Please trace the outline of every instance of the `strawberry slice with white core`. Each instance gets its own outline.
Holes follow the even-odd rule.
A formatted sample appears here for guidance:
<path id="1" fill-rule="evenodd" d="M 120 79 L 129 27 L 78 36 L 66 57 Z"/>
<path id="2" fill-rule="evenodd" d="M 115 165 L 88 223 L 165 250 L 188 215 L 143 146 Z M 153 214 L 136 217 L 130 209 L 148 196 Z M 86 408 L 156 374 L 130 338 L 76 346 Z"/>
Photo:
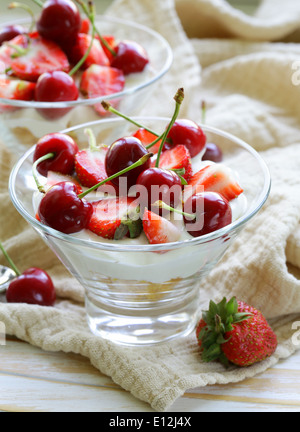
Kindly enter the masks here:
<path id="1" fill-rule="evenodd" d="M 27 81 L 10 79 L 3 74 L 0 78 L 0 98 L 12 100 L 19 100 L 30 101 L 34 99 L 35 84 Z M 0 104 L 0 112 L 3 112 L 12 111 L 18 108 L 16 107 Z"/>
<path id="2" fill-rule="evenodd" d="M 41 38 L 37 33 L 31 35 L 28 40 L 27 36 L 22 35 L 18 37 L 17 45 L 24 50 L 23 54 L 13 49 L 14 53 L 10 63 L 10 65 L 13 74 L 22 79 L 34 82 L 38 80 L 39 76 L 47 72 L 61 71 L 68 72 L 70 68 L 69 62 L 66 55 L 58 45 L 51 41 Z M 10 42 L 10 47 L 15 44 L 15 39 Z"/>
<path id="3" fill-rule="evenodd" d="M 145 209 L 143 217 L 143 226 L 144 232 L 150 244 L 159 244 L 170 243 L 175 242 L 180 240 L 181 234 L 180 230 L 168 220 L 152 212 L 147 209 Z"/>
<path id="4" fill-rule="evenodd" d="M 213 162 L 208 165 L 193 175 L 188 184 L 185 188 L 184 196 L 185 200 L 190 196 L 195 194 L 199 192 L 207 191 L 218 192 L 229 201 L 230 201 L 238 197 L 243 191 L 243 190 L 238 183 L 234 177 L 232 170 L 228 167 L 222 164 Z"/>
<path id="5" fill-rule="evenodd" d="M 80 89 L 83 95 L 90 99 L 95 98 L 102 97 L 123 91 L 125 84 L 125 77 L 122 71 L 118 69 L 107 66 L 92 65 L 83 73 L 80 86 Z M 106 112 L 100 103 L 95 105 L 95 110 L 101 115 L 106 115 Z M 110 101 L 111 105 L 115 106 L 118 104 L 118 100 Z"/>
<path id="6" fill-rule="evenodd" d="M 78 152 L 75 156 L 75 168 L 76 174 L 81 184 L 86 187 L 90 188 L 98 184 L 103 180 L 107 178 L 107 175 L 105 167 L 105 158 L 108 148 L 105 147 L 97 149 L 86 149 Z"/>
<path id="7" fill-rule="evenodd" d="M 93 214 L 87 228 L 98 236 L 108 239 L 120 240 L 128 234 L 131 238 L 136 238 L 142 233 L 142 223 L 139 212 L 139 205 L 136 203 L 134 198 L 126 197 L 116 197 L 114 198 L 103 199 L 92 203 L 93 209 Z"/>
<path id="8" fill-rule="evenodd" d="M 190 180 L 193 174 L 193 171 L 190 153 L 186 146 L 182 145 L 177 145 L 171 149 L 166 151 L 161 154 L 159 162 L 159 167 L 162 168 L 172 170 L 179 170 L 184 169 L 185 173 L 181 175 L 186 181 Z"/>

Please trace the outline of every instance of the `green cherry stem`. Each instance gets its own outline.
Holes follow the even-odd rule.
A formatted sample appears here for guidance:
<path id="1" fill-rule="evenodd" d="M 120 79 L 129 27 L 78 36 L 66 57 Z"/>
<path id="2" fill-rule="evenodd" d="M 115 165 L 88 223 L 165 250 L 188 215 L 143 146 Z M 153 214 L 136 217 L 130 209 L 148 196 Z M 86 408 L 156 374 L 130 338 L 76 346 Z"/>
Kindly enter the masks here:
<path id="1" fill-rule="evenodd" d="M 191 219 L 196 219 L 196 215 L 187 213 L 180 210 L 174 208 L 168 205 L 162 201 L 160 199 L 153 204 L 152 205 L 161 209 L 164 209 L 172 212 L 177 213 Z"/>
<path id="2" fill-rule="evenodd" d="M 206 122 L 206 115 L 207 111 L 206 102 L 204 101 L 203 100 L 201 105 L 202 117 L 202 124 L 205 124 Z"/>
<path id="3" fill-rule="evenodd" d="M 138 167 L 142 165 L 148 161 L 153 155 L 153 153 L 147 153 L 141 158 L 133 164 L 130 166 L 111 176 L 92 187 L 86 191 L 78 195 L 78 196 L 81 200 L 83 198 L 91 192 L 97 189 L 101 186 L 110 181 L 130 171 L 133 169 Z"/>
<path id="4" fill-rule="evenodd" d="M 93 2 L 90 1 L 89 3 L 90 11 L 90 18 L 92 25 L 92 33 L 91 42 L 87 50 L 84 55 L 81 59 L 73 68 L 69 73 L 69 77 L 70 75 L 72 77 L 81 67 L 84 63 L 88 57 L 92 49 L 95 37 L 95 28 L 94 24 L 95 16 L 95 8 Z"/>
<path id="5" fill-rule="evenodd" d="M 13 2 L 8 5 L 8 9 L 13 9 L 20 8 L 24 10 L 30 14 L 32 21 L 31 25 L 29 29 L 29 33 L 31 33 L 33 30 L 35 26 L 35 17 L 33 12 L 31 8 L 27 5 L 22 3 L 17 2 Z"/>
<path id="6" fill-rule="evenodd" d="M 172 119 L 163 135 L 162 139 L 157 156 L 156 163 L 155 165 L 158 169 L 159 165 L 160 158 L 162 151 L 162 150 L 166 140 L 169 133 L 179 114 L 180 108 L 184 98 L 184 88 L 179 88 L 174 98 L 176 104 L 175 106 L 175 110 Z"/>
<path id="7" fill-rule="evenodd" d="M 10 265 L 11 267 L 17 275 L 18 276 L 22 275 L 21 274 L 21 273 L 12 260 L 4 248 L 1 242 L 0 243 L 0 249 L 2 252 L 4 256 Z"/>
<path id="8" fill-rule="evenodd" d="M 44 186 L 39 182 L 37 170 L 37 166 L 42 162 L 49 159 L 53 158 L 56 155 L 53 153 L 48 153 L 40 158 L 36 161 L 34 163 L 32 169 L 32 173 L 37 187 L 39 191 L 40 192 L 44 194 L 46 193 Z"/>
<path id="9" fill-rule="evenodd" d="M 98 36 L 101 41 L 101 42 L 114 57 L 118 56 L 117 55 L 117 54 L 104 38 L 102 36 L 96 27 L 94 20 L 93 20 L 86 4 L 81 0 L 75 0 L 82 8 L 85 14 L 90 21 L 92 25 L 93 30 Z"/>
<path id="10" fill-rule="evenodd" d="M 38 0 L 32 0 L 36 5 L 42 8 L 43 8 L 44 5 L 42 1 Z"/>

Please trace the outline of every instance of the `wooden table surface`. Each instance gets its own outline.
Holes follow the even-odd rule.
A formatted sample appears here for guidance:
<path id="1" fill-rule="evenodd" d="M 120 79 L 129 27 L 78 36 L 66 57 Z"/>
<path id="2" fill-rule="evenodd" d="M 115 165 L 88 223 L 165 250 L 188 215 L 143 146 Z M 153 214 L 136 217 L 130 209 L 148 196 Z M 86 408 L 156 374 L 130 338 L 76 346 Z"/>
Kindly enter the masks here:
<path id="1" fill-rule="evenodd" d="M 98 412 L 107 413 L 130 412 L 155 412 L 149 405 L 139 400 L 117 385 L 108 377 L 102 374 L 90 364 L 89 360 L 78 355 L 61 353 L 46 352 L 14 338 L 6 338 L 6 345 L 0 346 L 0 411 L 7 412 Z M 210 386 L 203 388 L 196 388 L 188 391 L 174 403 L 166 413 L 187 412 L 191 413 L 205 412 L 300 412 L 300 350 L 294 356 L 281 362 L 264 373 L 236 384 Z"/>

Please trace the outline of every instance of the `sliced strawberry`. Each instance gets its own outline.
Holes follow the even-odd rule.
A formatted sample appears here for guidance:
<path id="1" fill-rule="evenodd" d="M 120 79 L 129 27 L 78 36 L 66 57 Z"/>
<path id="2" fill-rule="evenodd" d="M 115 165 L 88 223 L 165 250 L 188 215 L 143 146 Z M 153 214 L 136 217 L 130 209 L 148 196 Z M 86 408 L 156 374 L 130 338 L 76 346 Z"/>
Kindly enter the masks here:
<path id="1" fill-rule="evenodd" d="M 140 128 L 133 136 L 137 138 L 143 143 L 145 147 L 153 142 L 157 139 L 157 136 L 155 135 L 143 128 Z M 161 142 L 161 140 L 160 139 L 152 148 L 151 146 L 151 151 L 153 154 L 157 154 L 158 153 Z"/>
<path id="2" fill-rule="evenodd" d="M 125 83 L 125 78 L 123 72 L 118 69 L 109 67 L 109 66 L 92 65 L 83 73 L 80 86 L 81 91 L 84 95 L 90 99 L 109 95 L 120 92 L 124 89 Z M 101 115 L 106 115 L 106 112 L 100 103 L 95 105 L 95 110 Z M 120 102 L 117 100 L 110 100 L 111 105 L 116 106 Z"/>
<path id="3" fill-rule="evenodd" d="M 130 238 L 135 238 L 139 236 L 142 230 L 142 222 L 139 213 L 139 205 L 136 203 L 134 198 L 126 197 L 118 197 L 114 198 L 104 199 L 93 203 L 93 214 L 88 225 L 88 229 L 99 236 L 105 238 L 119 240 L 126 236 L 129 233 Z"/>
<path id="4" fill-rule="evenodd" d="M 29 37 L 23 35 L 19 36 L 9 43 L 14 44 L 24 49 L 24 53 L 22 54 L 13 49 L 13 54 L 14 58 L 12 58 L 9 66 L 11 67 L 13 74 L 22 79 L 34 82 L 38 80 L 39 76 L 46 72 L 61 71 L 68 72 L 70 68 L 69 62 L 66 55 L 58 45 L 51 41 L 41 38 L 36 32 Z"/>
<path id="5" fill-rule="evenodd" d="M 49 189 L 56 184 L 60 183 L 61 182 L 70 182 L 74 183 L 77 187 L 78 193 L 79 194 L 83 192 L 82 188 L 78 181 L 73 177 L 66 175 L 65 175 L 51 171 L 48 171 L 46 187 L 46 189 Z"/>
<path id="6" fill-rule="evenodd" d="M 30 101 L 34 99 L 35 84 L 27 81 L 10 79 L 3 74 L 0 78 L 0 98 L 12 100 L 19 100 Z M 15 111 L 16 107 L 0 104 L 0 112 Z"/>
<path id="7" fill-rule="evenodd" d="M 113 50 L 114 50 L 115 46 L 116 46 L 115 37 L 111 35 L 103 35 L 102 37 Z M 114 56 L 110 51 L 100 39 L 97 35 L 96 37 L 100 42 L 103 49 L 106 55 L 109 60 L 110 63 L 114 57 Z"/>
<path id="8" fill-rule="evenodd" d="M 190 152 L 185 145 L 177 145 L 171 149 L 164 152 L 161 155 L 159 163 L 159 167 L 162 168 L 171 170 L 180 169 L 185 169 L 185 174 L 182 175 L 188 183 L 191 178 L 193 174 L 193 170 L 192 165 Z"/>
<path id="9" fill-rule="evenodd" d="M 204 187 L 204 191 L 211 191 L 220 193 L 222 195 L 229 201 L 238 197 L 243 191 L 243 190 L 237 182 L 234 177 L 231 169 L 223 164 L 217 163 L 212 163 L 205 167 L 192 176 L 189 182 L 189 184 L 185 189 L 185 198 L 189 196 L 198 192 L 202 192 Z"/>
<path id="10" fill-rule="evenodd" d="M 83 33 L 88 34 L 90 30 L 90 20 L 86 18 L 87 19 L 82 19 L 80 33 Z"/>
<path id="11" fill-rule="evenodd" d="M 145 209 L 143 217 L 143 228 L 146 236 L 150 244 L 159 244 L 175 242 L 180 239 L 181 233 L 178 228 L 166 219 L 152 212 L 147 209 Z"/>
<path id="12" fill-rule="evenodd" d="M 107 148 L 99 148 L 99 150 L 86 149 L 78 152 L 75 157 L 75 170 L 78 178 L 81 184 L 86 187 L 90 188 L 99 183 L 103 180 L 107 178 L 107 175 L 105 167 L 105 159 Z"/>
<path id="13" fill-rule="evenodd" d="M 87 58 L 81 68 L 85 69 L 89 68 L 93 64 L 105 66 L 109 66 L 110 64 L 109 60 L 106 55 L 98 39 L 94 39 L 91 50 Z M 77 34 L 77 39 L 69 55 L 69 59 L 73 64 L 77 64 L 82 58 L 85 54 L 89 47 L 91 43 L 91 35 L 83 33 Z"/>

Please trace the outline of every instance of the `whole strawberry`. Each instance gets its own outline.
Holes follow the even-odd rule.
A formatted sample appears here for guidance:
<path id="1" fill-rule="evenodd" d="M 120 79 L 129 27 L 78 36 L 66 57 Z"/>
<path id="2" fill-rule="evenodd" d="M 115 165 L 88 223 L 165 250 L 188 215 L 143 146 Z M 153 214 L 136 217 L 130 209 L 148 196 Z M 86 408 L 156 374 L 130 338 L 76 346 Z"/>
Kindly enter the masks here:
<path id="1" fill-rule="evenodd" d="M 202 318 L 199 322 L 196 331 L 197 339 L 202 351 L 202 360 L 206 362 L 214 361 L 218 360 L 227 366 L 229 362 L 241 367 L 249 366 L 253 364 L 264 360 L 272 355 L 275 351 L 278 345 L 277 337 L 264 317 L 261 312 L 241 301 L 237 301 L 235 297 L 228 301 L 225 297 L 220 303 L 216 304 L 211 300 L 208 311 L 203 312 Z"/>

